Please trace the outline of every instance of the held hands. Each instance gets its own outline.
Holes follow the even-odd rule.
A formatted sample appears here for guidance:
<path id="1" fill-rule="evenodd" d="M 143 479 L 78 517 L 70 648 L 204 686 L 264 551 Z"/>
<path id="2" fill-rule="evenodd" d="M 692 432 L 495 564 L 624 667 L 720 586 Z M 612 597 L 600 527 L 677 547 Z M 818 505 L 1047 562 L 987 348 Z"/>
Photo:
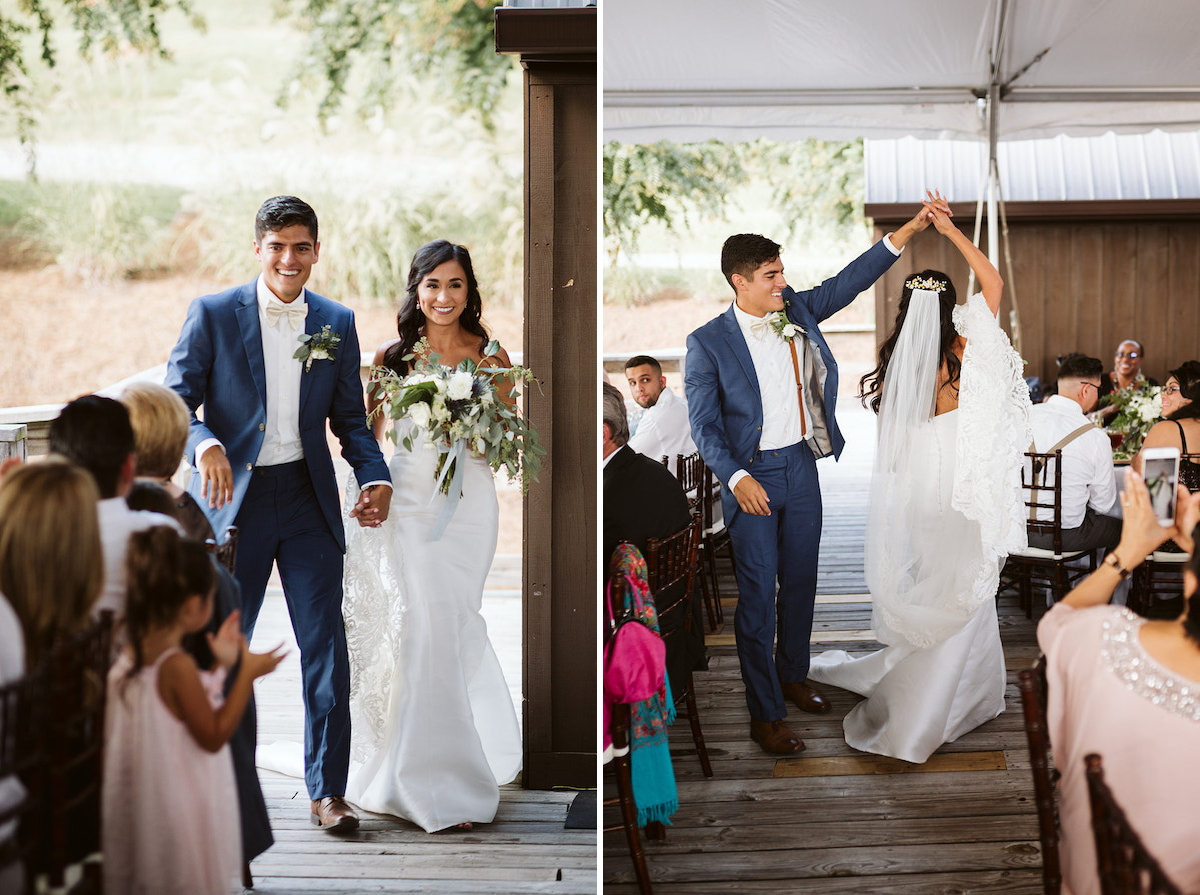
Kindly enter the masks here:
<path id="1" fill-rule="evenodd" d="M 210 508 L 220 509 L 232 500 L 232 489 L 233 479 L 231 467 L 225 452 L 218 446 L 214 445 L 207 449 L 199 459 L 200 472 L 202 483 L 201 496 L 208 500 Z"/>
<path id="2" fill-rule="evenodd" d="M 752 476 L 746 475 L 740 479 L 733 488 L 733 492 L 741 509 L 745 512 L 755 515 L 771 516 L 769 504 L 770 500 L 765 490 Z"/>
<path id="3" fill-rule="evenodd" d="M 940 214 L 948 218 L 952 216 L 948 201 L 938 193 L 931 193 L 927 192 L 927 197 L 921 208 L 913 218 L 891 235 L 891 242 L 898 249 L 902 248 L 913 235 L 924 230 L 932 223 L 936 223 L 935 215 Z"/>
<path id="4" fill-rule="evenodd" d="M 392 488 L 384 485 L 372 485 L 362 490 L 356 503 L 349 513 L 351 518 L 357 518 L 361 527 L 378 527 L 388 518 Z"/>
<path id="5" fill-rule="evenodd" d="M 943 235 L 949 235 L 952 231 L 957 232 L 957 228 L 952 221 L 952 213 L 948 204 L 948 200 L 940 195 L 940 191 L 931 191 L 926 190 L 927 199 L 923 206 L 921 214 L 926 215 L 929 221 L 933 223 L 937 231 Z"/>

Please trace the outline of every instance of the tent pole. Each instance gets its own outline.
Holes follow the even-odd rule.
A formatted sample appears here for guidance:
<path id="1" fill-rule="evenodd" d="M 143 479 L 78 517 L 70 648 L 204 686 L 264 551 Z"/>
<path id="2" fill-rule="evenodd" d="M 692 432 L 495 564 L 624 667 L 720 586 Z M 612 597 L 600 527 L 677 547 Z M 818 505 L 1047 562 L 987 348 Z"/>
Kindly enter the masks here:
<path id="1" fill-rule="evenodd" d="M 1011 253 L 1011 241 L 1007 221 L 1005 203 L 999 183 L 997 178 L 998 208 L 1003 239 L 1005 262 L 1005 283 L 1007 287 L 1006 291 L 1011 303 L 1009 315 L 1011 342 L 1017 353 L 1023 357 L 1022 340 L 1022 335 Z"/>
<path id="2" fill-rule="evenodd" d="M 985 167 L 981 175 L 978 188 L 972 242 L 978 248 L 980 243 L 983 219 L 983 208 L 989 176 L 989 168 Z M 969 275 L 967 289 L 965 295 L 969 296 L 973 293 L 975 284 L 975 275 L 974 270 L 969 268 Z"/>

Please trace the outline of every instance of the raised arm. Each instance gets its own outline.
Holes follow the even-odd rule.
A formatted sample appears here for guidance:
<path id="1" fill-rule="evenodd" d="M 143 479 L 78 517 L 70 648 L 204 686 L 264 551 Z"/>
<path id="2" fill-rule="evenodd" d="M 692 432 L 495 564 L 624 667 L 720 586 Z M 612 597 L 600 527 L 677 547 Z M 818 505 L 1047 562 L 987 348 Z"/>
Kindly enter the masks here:
<path id="1" fill-rule="evenodd" d="M 1003 282 L 998 272 L 984 253 L 969 240 L 953 223 L 949 214 L 946 200 L 936 191 L 931 193 L 927 192 L 928 200 L 925 208 L 929 209 L 933 223 L 938 232 L 947 237 L 961 253 L 974 272 L 985 300 L 994 316 L 998 314 L 1003 292 Z"/>

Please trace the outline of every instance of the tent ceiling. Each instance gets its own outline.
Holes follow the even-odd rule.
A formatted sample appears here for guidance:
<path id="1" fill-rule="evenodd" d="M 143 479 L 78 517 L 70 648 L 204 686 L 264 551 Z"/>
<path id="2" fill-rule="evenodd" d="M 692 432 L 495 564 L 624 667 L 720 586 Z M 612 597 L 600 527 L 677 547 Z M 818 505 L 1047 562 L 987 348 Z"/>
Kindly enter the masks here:
<path id="1" fill-rule="evenodd" d="M 983 101 L 994 82 L 999 99 L 996 126 L 1000 140 L 1066 135 L 1200 129 L 1200 9 L 1193 0 L 781 0 L 608 0 L 603 4 L 604 138 L 632 142 L 754 139 L 760 135 L 776 139 L 921 136 L 987 140 L 988 119 Z M 999 63 L 993 70 L 993 46 Z"/>

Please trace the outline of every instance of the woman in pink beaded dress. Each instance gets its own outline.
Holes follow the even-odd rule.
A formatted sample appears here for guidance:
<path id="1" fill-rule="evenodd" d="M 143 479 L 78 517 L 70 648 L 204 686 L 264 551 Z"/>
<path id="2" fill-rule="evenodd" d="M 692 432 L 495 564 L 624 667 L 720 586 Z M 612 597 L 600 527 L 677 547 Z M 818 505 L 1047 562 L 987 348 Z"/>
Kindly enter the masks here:
<path id="1" fill-rule="evenodd" d="M 127 554 L 129 594 L 126 620 L 130 642 L 109 673 L 103 791 L 104 888 L 108 895 L 173 892 L 177 895 L 228 895 L 242 865 L 237 796 L 227 742 L 239 723 L 250 696 L 253 680 L 274 670 L 283 655 L 277 650 L 264 654 L 250 653 L 236 611 L 208 641 L 219 666 L 214 672 L 202 673 L 181 646 L 183 635 L 203 629 L 211 613 L 216 581 L 215 567 L 202 545 L 181 538 L 171 527 L 155 527 L 131 536 Z M 223 702 L 221 695 L 225 672 L 241 659 L 234 685 Z"/>
<path id="2" fill-rule="evenodd" d="M 1120 541 L 1101 566 L 1042 618 L 1037 629 L 1038 642 L 1045 654 L 1048 689 L 1047 718 L 1055 765 L 1062 775 L 1058 785 L 1064 895 L 1099 895 L 1100 889 L 1083 757 L 1097 752 L 1103 761 L 1106 782 L 1141 840 L 1182 892 L 1200 892 L 1200 818 L 1195 807 L 1200 800 L 1200 776 L 1194 772 L 1195 756 L 1200 749 L 1200 600 L 1195 599 L 1200 562 L 1194 543 L 1200 511 L 1200 494 L 1190 495 L 1180 485 L 1175 525 L 1160 526 L 1141 476 L 1131 470 L 1121 499 L 1125 517 Z M 1191 554 L 1184 576 L 1184 611 L 1176 620 L 1147 620 L 1109 601 L 1119 581 L 1169 537 Z"/>

